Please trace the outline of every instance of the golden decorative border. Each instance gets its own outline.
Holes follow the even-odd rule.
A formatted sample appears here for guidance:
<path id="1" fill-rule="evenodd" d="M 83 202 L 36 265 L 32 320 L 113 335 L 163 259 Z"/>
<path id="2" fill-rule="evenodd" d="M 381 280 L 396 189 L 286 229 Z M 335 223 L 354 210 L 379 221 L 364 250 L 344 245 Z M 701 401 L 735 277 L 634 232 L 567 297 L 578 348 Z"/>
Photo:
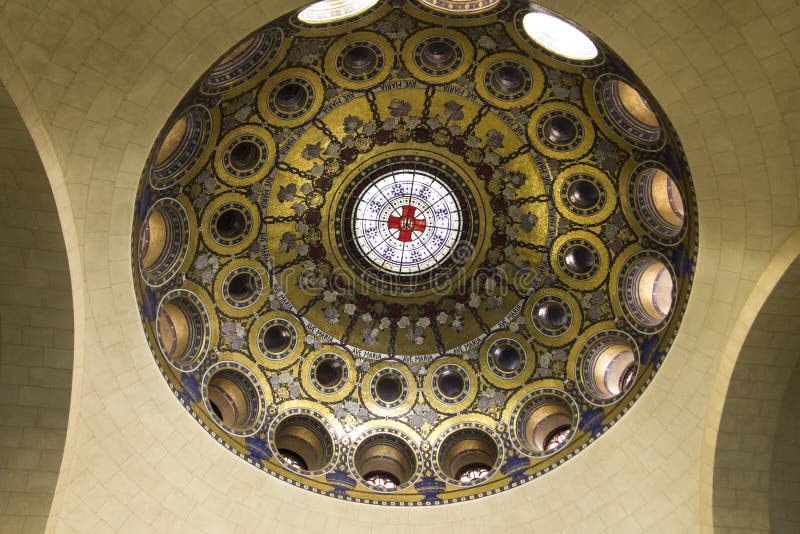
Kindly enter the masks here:
<path id="1" fill-rule="evenodd" d="M 259 232 L 259 226 L 260 216 L 257 206 L 246 197 L 238 193 L 228 192 L 215 197 L 204 209 L 201 221 L 201 232 L 203 236 L 203 243 L 212 251 L 221 255 L 232 256 L 247 248 L 255 239 Z M 211 227 L 211 220 L 215 212 L 224 205 L 232 203 L 238 204 L 249 214 L 251 222 L 249 232 L 233 245 L 224 245 L 219 243 L 213 238 L 214 232 Z"/>
<path id="2" fill-rule="evenodd" d="M 355 387 L 357 378 L 353 359 L 349 352 L 339 347 L 330 345 L 332 346 L 324 346 L 312 352 L 303 358 L 300 373 L 302 386 L 308 392 L 310 396 L 324 402 L 338 402 L 349 396 Z M 334 354 L 340 356 L 345 362 L 348 371 L 339 388 L 331 392 L 326 392 L 317 388 L 313 385 L 312 374 L 314 371 L 314 364 L 318 357 L 326 354 Z"/>
<path id="3" fill-rule="evenodd" d="M 549 158 L 556 158 L 560 160 L 578 159 L 586 154 L 594 146 L 595 133 L 592 121 L 583 110 L 572 104 L 566 102 L 551 100 L 540 105 L 532 112 L 528 126 L 528 135 L 531 142 L 538 152 Z M 579 121 L 583 131 L 583 137 L 574 148 L 556 150 L 544 144 L 538 133 L 538 121 L 549 112 L 565 112 L 571 114 Z"/>
<path id="4" fill-rule="evenodd" d="M 598 168 L 587 164 L 576 164 L 564 168 L 554 180 L 552 191 L 555 206 L 561 215 L 577 223 L 587 226 L 597 225 L 604 221 L 614 212 L 617 202 L 617 194 L 613 183 L 610 177 Z M 605 203 L 602 208 L 589 215 L 583 215 L 575 212 L 565 203 L 561 193 L 563 186 L 567 179 L 576 175 L 588 175 L 600 182 L 605 192 Z"/>
<path id="5" fill-rule="evenodd" d="M 427 83 L 438 84 L 453 82 L 466 73 L 475 59 L 475 49 L 468 37 L 459 31 L 452 29 L 435 27 L 422 30 L 409 37 L 404 43 L 401 56 L 406 68 L 414 77 Z M 415 49 L 422 42 L 428 38 L 444 37 L 451 39 L 459 45 L 463 54 L 462 62 L 449 72 L 435 76 L 427 73 L 418 66 L 415 60 Z"/>
<path id="6" fill-rule="evenodd" d="M 535 103 L 543 93 L 545 85 L 545 75 L 541 68 L 532 60 L 520 54 L 512 52 L 502 52 L 490 55 L 482 59 L 476 68 L 475 74 L 476 90 L 481 97 L 492 105 L 501 108 L 507 109 L 515 107 L 526 107 Z M 532 79 L 531 89 L 525 94 L 513 100 L 505 100 L 495 97 L 486 86 L 485 81 L 486 71 L 495 64 L 504 61 L 511 61 L 528 70 Z"/>
<path id="7" fill-rule="evenodd" d="M 395 417 L 400 416 L 408 412 L 417 403 L 418 397 L 418 388 L 416 378 L 409 368 L 403 363 L 399 361 L 385 361 L 371 365 L 369 370 L 365 373 L 361 381 L 361 397 L 367 409 L 379 416 L 386 417 Z M 397 406 L 391 407 L 382 406 L 372 395 L 372 383 L 380 373 L 386 369 L 392 369 L 402 375 L 406 380 L 406 388 L 403 392 L 405 397 Z"/>
<path id="8" fill-rule="evenodd" d="M 428 366 L 426 375 L 423 381 L 423 391 L 425 396 L 432 408 L 440 412 L 448 414 L 452 414 L 460 412 L 468 408 L 474 401 L 479 391 L 479 381 L 477 375 L 472 366 L 466 364 L 462 358 L 451 356 L 435 360 Z M 456 366 L 464 370 L 468 378 L 465 382 L 465 393 L 464 398 L 455 402 L 444 402 L 436 396 L 434 390 L 437 386 L 433 383 L 437 372 L 441 367 L 450 366 Z"/>
<path id="9" fill-rule="evenodd" d="M 570 293 L 565 290 L 557 288 L 544 288 L 537 291 L 529 298 L 524 307 L 525 318 L 532 323 L 532 336 L 534 340 L 547 346 L 556 347 L 562 346 L 574 339 L 582 326 L 582 311 L 577 301 Z M 553 295 L 559 297 L 567 302 L 570 309 L 571 321 L 570 325 L 564 333 L 557 336 L 550 336 L 537 329 L 533 320 L 533 309 L 538 300 L 549 295 Z"/>
<path id="10" fill-rule="evenodd" d="M 605 281 L 609 266 L 609 252 L 600 237 L 593 233 L 585 230 L 577 230 L 559 236 L 552 242 L 550 253 L 550 261 L 552 269 L 560 279 L 578 290 L 585 291 L 596 289 Z M 594 268 L 595 272 L 590 277 L 583 279 L 575 277 L 559 259 L 562 247 L 568 242 L 575 239 L 584 240 L 597 252 L 598 261 Z"/>
<path id="11" fill-rule="evenodd" d="M 520 334 L 508 331 L 499 331 L 493 333 L 484 339 L 479 349 L 479 358 L 482 377 L 495 386 L 505 389 L 513 389 L 521 387 L 530 379 L 536 367 L 536 355 L 534 350 L 527 338 Z M 514 376 L 509 378 L 500 376 L 494 373 L 488 361 L 491 356 L 489 350 L 494 343 L 504 339 L 510 339 L 516 342 L 522 347 L 525 352 L 524 359 L 524 364 L 519 372 Z"/>
<path id="12" fill-rule="evenodd" d="M 316 115 L 322 105 L 324 98 L 324 90 L 322 82 L 318 74 L 310 69 L 299 67 L 292 67 L 280 71 L 266 80 L 257 97 L 257 106 L 266 123 L 282 127 L 295 127 L 303 124 Z M 310 84 L 313 90 L 313 95 L 309 95 L 312 99 L 305 112 L 295 118 L 285 118 L 274 113 L 268 101 L 269 96 L 274 88 L 283 81 L 292 78 L 301 78 Z"/>
<path id="13" fill-rule="evenodd" d="M 343 88 L 356 91 L 367 89 L 385 81 L 394 65 L 395 57 L 395 51 L 387 39 L 378 33 L 365 31 L 346 34 L 335 41 L 329 46 L 324 59 L 324 70 L 334 84 Z M 342 50 L 350 45 L 362 41 L 367 41 L 377 46 L 383 54 L 383 67 L 371 78 L 361 81 L 354 81 L 340 74 L 337 68 L 337 59 Z"/>

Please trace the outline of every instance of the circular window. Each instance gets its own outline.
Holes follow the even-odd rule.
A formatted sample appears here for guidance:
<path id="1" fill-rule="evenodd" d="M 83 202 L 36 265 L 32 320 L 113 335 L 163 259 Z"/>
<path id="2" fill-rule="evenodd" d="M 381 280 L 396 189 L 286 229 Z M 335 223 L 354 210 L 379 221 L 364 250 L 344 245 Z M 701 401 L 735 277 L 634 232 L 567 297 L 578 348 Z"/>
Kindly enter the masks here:
<path id="1" fill-rule="evenodd" d="M 178 291 L 167 295 L 160 304 L 157 316 L 157 334 L 158 342 L 164 356 L 172 365 L 181 370 L 191 370 L 197 367 L 206 355 L 205 351 L 210 342 L 209 335 L 209 322 L 205 307 L 199 298 L 187 291 Z"/>
<path id="2" fill-rule="evenodd" d="M 565 248 L 563 257 L 566 267 L 571 271 L 580 275 L 585 275 L 591 273 L 596 264 L 595 255 L 590 247 L 584 244 L 579 243 L 569 245 Z"/>
<path id="3" fill-rule="evenodd" d="M 358 250 L 376 267 L 399 275 L 414 275 L 437 267 L 451 255 L 459 238 L 462 225 L 462 207 L 450 187 L 434 175 L 411 169 L 394 170 L 384 176 L 379 177 L 362 192 L 356 202 L 352 218 L 353 232 Z"/>
<path id="4" fill-rule="evenodd" d="M 385 404 L 391 404 L 401 399 L 403 392 L 403 387 L 400 377 L 395 375 L 394 373 L 387 373 L 376 378 L 375 385 L 375 393 L 377 398 Z"/>
<path id="5" fill-rule="evenodd" d="M 525 402 L 518 411 L 515 429 L 517 437 L 521 442 L 525 451 L 529 454 L 535 456 L 544 456 L 554 453 L 565 445 L 573 434 L 573 420 L 572 409 L 568 403 L 561 397 L 544 393 L 538 394 L 534 393 L 529 401 Z"/>
<path id="6" fill-rule="evenodd" d="M 598 49 L 589 37 L 576 27 L 562 19 L 546 13 L 534 12 L 525 15 L 522 21 L 523 27 L 528 36 L 545 49 L 559 56 L 574 60 L 592 60 L 598 56 Z"/>
<path id="7" fill-rule="evenodd" d="M 372 71 L 378 62 L 378 55 L 369 43 L 355 43 L 342 51 L 341 64 L 347 71 L 354 75 L 363 75 Z"/>
<path id="8" fill-rule="evenodd" d="M 310 24 L 324 24 L 354 17 L 366 11 L 378 3 L 379 0 L 321 0 L 303 9 L 298 15 L 298 19 L 302 22 Z"/>
<path id="9" fill-rule="evenodd" d="M 283 33 L 279 28 L 267 28 L 245 39 L 230 50 L 215 64 L 202 84 L 202 91 L 207 94 L 220 94 L 240 86 L 250 81 L 276 60 L 282 51 Z"/>
<path id="10" fill-rule="evenodd" d="M 448 398 L 457 398 L 464 390 L 465 384 L 463 376 L 455 370 L 445 370 L 439 374 L 437 381 L 438 389 Z"/>
<path id="11" fill-rule="evenodd" d="M 472 13 L 487 10 L 499 4 L 501 0 L 419 0 L 424 4 L 442 12 L 459 13 Z"/>
<path id="12" fill-rule="evenodd" d="M 341 50 L 337 59 L 337 66 L 340 74 L 352 81 L 365 81 L 376 77 L 381 73 L 384 62 L 383 52 L 377 44 L 367 41 L 359 41 L 347 45 Z"/>
<path id="13" fill-rule="evenodd" d="M 478 93 L 491 104 L 502 108 L 525 107 L 535 102 L 541 94 L 545 81 L 544 74 L 539 66 L 528 57 L 510 52 L 500 52 L 489 55 L 479 62 L 475 72 Z"/>
<path id="14" fill-rule="evenodd" d="M 491 357 L 497 368 L 507 373 L 512 373 L 518 370 L 524 363 L 524 352 L 519 344 L 510 340 L 504 340 L 494 344 L 490 349 Z"/>
<path id="15" fill-rule="evenodd" d="M 406 68 L 417 77 L 428 83 L 437 84 L 452 82 L 456 80 L 468 70 L 474 56 L 475 50 L 468 37 L 457 30 L 438 26 L 422 30 L 409 37 L 403 44 L 402 58 Z"/>
<path id="16" fill-rule="evenodd" d="M 223 283 L 223 297 L 230 306 L 238 308 L 243 308 L 249 306 L 259 298 L 263 287 L 263 283 L 260 274 L 253 269 L 245 267 L 232 271 L 226 278 Z"/>
<path id="17" fill-rule="evenodd" d="M 186 257 L 190 243 L 190 222 L 185 209 L 180 202 L 170 199 L 163 199 L 151 208 L 141 227 L 139 238 L 139 262 L 141 275 L 149 285 L 158 286 L 167 282 L 178 272 Z"/>
<path id="18" fill-rule="evenodd" d="M 578 128 L 575 121 L 566 116 L 558 115 L 546 120 L 543 128 L 546 139 L 555 145 L 569 145 L 575 140 L 578 134 Z"/>
<path id="19" fill-rule="evenodd" d="M 634 183 L 636 195 L 636 206 L 648 228 L 657 234 L 666 238 L 674 238 L 680 235 L 684 224 L 685 216 L 685 209 L 682 195 L 674 180 L 660 168 L 651 168 L 639 172 Z"/>
<path id="20" fill-rule="evenodd" d="M 651 143 L 659 141 L 662 131 L 659 121 L 647 100 L 635 89 L 630 84 L 618 79 L 609 79 L 602 87 L 602 93 L 603 103 L 613 126 L 619 131 L 644 142 Z"/>
<path id="21" fill-rule="evenodd" d="M 205 242 L 214 251 L 222 254 L 231 253 L 244 247 L 255 239 L 257 232 L 257 228 L 254 223 L 258 215 L 255 206 L 246 198 L 234 193 L 229 193 L 216 199 L 206 207 L 203 219 L 203 233 L 209 233 L 203 237 Z"/>
<path id="22" fill-rule="evenodd" d="M 396 163 L 387 162 L 362 175 L 342 197 L 337 222 L 342 225 L 343 242 L 339 244 L 352 261 L 355 274 L 385 289 L 401 292 L 413 292 L 451 281 L 452 273 L 464 264 L 464 255 L 459 249 L 472 247 L 471 242 L 477 239 L 474 201 L 455 172 L 446 165 L 406 164 L 401 160 Z"/>
<path id="23" fill-rule="evenodd" d="M 324 470 L 332 461 L 334 454 L 333 440 L 329 432 L 319 418 L 304 414 L 302 415 L 291 415 L 281 420 L 274 429 L 274 445 L 284 463 L 293 468 L 311 472 Z"/>
<path id="24" fill-rule="evenodd" d="M 639 257 L 631 262 L 624 276 L 625 301 L 635 321 L 646 327 L 655 327 L 663 323 L 672 310 L 674 299 L 674 281 L 673 276 L 666 264 L 658 258 L 650 257 Z"/>
<path id="25" fill-rule="evenodd" d="M 396 362 L 387 362 L 371 366 L 371 367 L 362 380 L 362 396 L 369 411 L 381 416 L 399 416 L 407 413 L 417 401 L 417 384 L 414 376 L 408 368 Z"/>
<path id="26" fill-rule="evenodd" d="M 215 370 L 209 371 L 209 377 L 206 383 L 206 397 L 208 405 L 211 409 L 209 413 L 218 425 L 230 433 L 237 435 L 249 435 L 257 431 L 261 423 L 260 416 L 264 415 L 260 407 L 263 401 L 258 393 L 254 378 L 251 373 L 239 368 L 224 366 Z"/>
<path id="27" fill-rule="evenodd" d="M 297 331 L 292 323 L 284 319 L 276 318 L 263 324 L 258 337 L 259 347 L 264 355 L 271 359 L 281 359 L 286 357 L 293 352 L 297 344 Z"/>
<path id="28" fill-rule="evenodd" d="M 597 184 L 594 181 L 581 177 L 572 180 L 566 185 L 567 189 L 566 193 L 571 205 L 581 211 L 589 210 L 597 205 L 601 198 L 601 193 Z"/>
<path id="29" fill-rule="evenodd" d="M 565 302 L 557 298 L 544 299 L 534 307 L 535 312 L 534 323 L 540 325 L 543 331 L 557 333 L 569 327 L 569 309 Z"/>
<path id="30" fill-rule="evenodd" d="M 418 52 L 421 63 L 427 67 L 433 72 L 450 69 L 458 59 L 456 48 L 457 44 L 451 40 L 447 39 L 430 40 L 421 45 Z"/>
<path id="31" fill-rule="evenodd" d="M 635 378 L 637 363 L 637 357 L 629 340 L 618 335 L 605 335 L 593 344 L 586 352 L 586 358 L 587 384 L 594 397 L 601 399 L 611 399 L 627 392 Z"/>
<path id="32" fill-rule="evenodd" d="M 514 64 L 508 64 L 506 65 L 499 65 L 492 73 L 490 78 L 492 85 L 498 93 L 505 95 L 516 95 L 525 85 L 526 77 L 530 77 L 530 73 L 524 71 L 522 67 Z"/>
<path id="33" fill-rule="evenodd" d="M 476 428 L 464 428 L 451 433 L 441 443 L 437 457 L 439 468 L 450 478 L 462 484 L 473 484 L 480 483 L 488 478 L 496 463 L 498 456 L 498 446 L 495 440 L 483 430 Z"/>
<path id="34" fill-rule="evenodd" d="M 344 376 L 344 367 L 342 361 L 336 358 L 324 358 L 316 367 L 314 371 L 314 375 L 316 379 L 323 387 L 330 388 L 334 387 L 341 383 Z"/>
<path id="35" fill-rule="evenodd" d="M 288 349 L 294 337 L 288 325 L 278 324 L 274 324 L 264 329 L 263 340 L 264 346 L 270 353 L 281 353 Z"/>
<path id="36" fill-rule="evenodd" d="M 470 390 L 470 377 L 466 369 L 462 366 L 452 363 L 451 360 L 442 360 L 440 365 L 432 372 L 429 384 L 431 392 L 434 398 L 433 402 L 442 409 L 448 411 L 452 411 L 466 399 L 474 395 Z"/>
<path id="37" fill-rule="evenodd" d="M 240 171 L 250 170 L 258 163 L 262 155 L 261 148 L 256 142 L 242 138 L 239 142 L 235 143 L 231 149 L 230 156 L 230 164 L 236 169 Z"/>
<path id="38" fill-rule="evenodd" d="M 298 81 L 290 80 L 276 87 L 272 96 L 272 100 L 276 108 L 283 114 L 287 115 L 300 114 L 297 112 L 302 112 L 309 99 L 309 91 L 305 84 Z"/>
<path id="39" fill-rule="evenodd" d="M 198 104 L 190 108 L 175 120 L 170 128 L 162 138 L 160 144 L 151 164 L 149 178 L 151 185 L 156 189 L 166 189 L 184 180 L 189 173 L 197 167 L 210 151 L 211 147 L 209 143 L 212 131 L 212 125 L 217 114 L 213 115 L 206 107 Z"/>
<path id="40" fill-rule="evenodd" d="M 373 86 L 385 80 L 393 67 L 394 53 L 392 46 L 386 38 L 373 32 L 348 32 L 332 43 L 328 48 L 325 56 L 326 74 L 334 83 L 346 89 L 355 90 L 362 90 Z"/>
<path id="41" fill-rule="evenodd" d="M 307 361 L 303 366 L 303 375 L 310 384 L 311 388 L 306 387 L 321 399 L 333 401 L 343 398 L 355 386 L 351 377 L 354 371 L 352 358 L 345 352 L 331 347 L 327 349 L 321 349 L 312 357 L 307 357 Z"/>
<path id="42" fill-rule="evenodd" d="M 389 491 L 397 489 L 410 481 L 417 469 L 417 462 L 416 457 L 410 445 L 401 437 L 388 433 L 378 433 L 364 439 L 357 448 L 354 455 L 354 466 L 367 488 L 378 491 Z"/>
<path id="43" fill-rule="evenodd" d="M 528 379 L 535 370 L 536 366 L 536 360 L 533 348 L 524 335 L 519 332 L 515 333 L 499 331 L 486 339 L 480 350 L 480 358 L 481 378 L 485 378 L 491 384 L 504 389 L 516 389 Z"/>
<path id="44" fill-rule="evenodd" d="M 226 239 L 232 239 L 242 234 L 246 225 L 246 218 L 242 211 L 233 208 L 229 208 L 220 212 L 215 221 L 215 229 L 220 236 Z"/>

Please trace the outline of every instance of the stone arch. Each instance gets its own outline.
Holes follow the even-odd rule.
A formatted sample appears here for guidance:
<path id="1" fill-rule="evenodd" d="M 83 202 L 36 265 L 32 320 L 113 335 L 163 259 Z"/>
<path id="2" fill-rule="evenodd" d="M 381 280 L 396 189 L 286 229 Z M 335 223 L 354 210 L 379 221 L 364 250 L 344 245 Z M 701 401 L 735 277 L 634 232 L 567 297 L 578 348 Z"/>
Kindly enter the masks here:
<path id="1" fill-rule="evenodd" d="M 786 414 L 798 401 L 797 389 L 800 378 L 798 367 L 800 352 L 800 249 L 796 233 L 787 241 L 779 254 L 762 276 L 756 289 L 746 303 L 737 322 L 737 334 L 729 341 L 715 384 L 726 389 L 716 426 L 709 419 L 706 431 L 707 436 L 716 429 L 713 459 L 713 523 L 715 531 L 726 532 L 743 529 L 754 532 L 775 532 L 777 523 L 785 527 L 800 518 L 793 514 L 791 504 L 800 498 L 800 494 L 792 483 L 792 466 L 797 461 L 791 455 L 800 434 L 796 425 L 789 424 L 796 418 Z M 731 361 L 725 357 L 734 352 L 737 343 L 741 348 Z M 782 491 L 776 491 L 772 479 L 782 482 Z"/>
<path id="2" fill-rule="evenodd" d="M 778 416 L 780 424 L 773 446 L 769 480 L 770 525 L 773 533 L 788 534 L 800 531 L 800 420 L 797 416 L 800 405 L 800 366 L 796 363 L 788 382 Z"/>
<path id="3" fill-rule="evenodd" d="M 0 398 L 0 503 L 0 523 L 11 530 L 30 531 L 43 530 L 48 518 L 61 466 L 68 423 L 73 370 L 73 307 L 69 268 L 59 215 L 47 175 L 30 134 L 5 86 L 0 83 L 0 259 Z"/>

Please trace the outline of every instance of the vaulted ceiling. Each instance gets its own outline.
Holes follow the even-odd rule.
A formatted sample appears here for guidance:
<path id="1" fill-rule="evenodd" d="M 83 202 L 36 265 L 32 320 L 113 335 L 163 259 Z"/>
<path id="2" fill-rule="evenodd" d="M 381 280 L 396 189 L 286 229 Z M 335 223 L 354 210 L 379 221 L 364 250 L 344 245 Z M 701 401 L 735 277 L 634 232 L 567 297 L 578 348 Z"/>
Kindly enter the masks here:
<path id="1" fill-rule="evenodd" d="M 159 374 L 139 321 L 130 263 L 132 222 L 136 187 L 157 133 L 193 82 L 219 56 L 249 32 L 300 3 L 160 1 L 58 3 L 5 1 L 0 4 L 0 77 L 29 132 L 51 187 L 66 250 L 74 314 L 71 398 L 64 453 L 49 513 L 49 527 L 63 531 L 272 530 L 282 532 L 363 532 L 385 527 L 436 533 L 449 525 L 476 532 L 535 530 L 594 532 L 694 532 L 743 528 L 769 532 L 769 526 L 743 502 L 754 495 L 729 491 L 722 502 L 715 471 L 718 442 L 740 439 L 725 426 L 726 398 L 741 348 L 763 303 L 800 251 L 798 177 L 800 146 L 800 8 L 793 2 L 690 0 L 672 3 L 637 1 L 544 2 L 598 34 L 634 68 L 666 111 L 684 145 L 697 191 L 699 222 L 699 250 L 694 285 L 683 324 L 658 375 L 630 412 L 586 451 L 532 483 L 474 502 L 419 509 L 384 508 L 327 499 L 277 481 L 232 455 L 200 428 L 177 402 Z M 1 467 L 0 522 L 17 526 L 26 513 L 8 482 L 12 468 Z M 721 503 L 737 512 L 722 522 L 713 507 Z M 3 292 L 22 286 L 4 281 Z M 16 357 L 7 353 L 3 343 L 3 361 Z"/>

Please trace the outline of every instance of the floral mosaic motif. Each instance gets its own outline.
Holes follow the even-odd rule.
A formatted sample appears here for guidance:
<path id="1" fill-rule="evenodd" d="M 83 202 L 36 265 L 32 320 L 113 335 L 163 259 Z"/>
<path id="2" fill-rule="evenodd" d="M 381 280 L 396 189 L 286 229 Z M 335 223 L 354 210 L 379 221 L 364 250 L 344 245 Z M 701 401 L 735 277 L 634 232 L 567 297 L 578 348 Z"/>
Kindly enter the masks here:
<path id="1" fill-rule="evenodd" d="M 233 350 L 240 350 L 244 347 L 246 334 L 247 331 L 244 325 L 238 322 L 232 321 L 225 321 L 221 327 L 221 331 L 223 338 L 223 347 Z"/>
<path id="2" fill-rule="evenodd" d="M 211 285 L 220 267 L 220 260 L 217 256 L 209 254 L 201 254 L 196 257 L 194 264 L 195 271 L 191 274 L 193 274 L 192 278 L 198 279 L 205 285 Z"/>
<path id="3" fill-rule="evenodd" d="M 481 413 L 487 413 L 496 417 L 505 405 L 506 395 L 500 391 L 492 387 L 487 387 L 478 395 L 477 408 Z"/>
<path id="4" fill-rule="evenodd" d="M 432 427 L 437 423 L 440 417 L 439 413 L 426 404 L 417 404 L 413 409 L 411 414 L 407 417 L 407 421 L 411 426 L 420 431 L 423 436 L 427 435 Z"/>
<path id="5" fill-rule="evenodd" d="M 371 419 L 372 417 L 371 413 L 362 405 L 358 402 L 353 400 L 348 400 L 346 401 L 335 405 L 333 409 L 334 416 L 343 424 L 349 427 L 353 427 Z"/>
<path id="6" fill-rule="evenodd" d="M 541 353 L 538 360 L 539 367 L 537 369 L 537 374 L 543 378 L 565 378 L 566 364 L 568 357 L 567 352 L 562 349 L 558 349 Z"/>
<path id="7" fill-rule="evenodd" d="M 530 201 L 517 199 L 517 192 L 529 178 L 523 172 L 506 170 L 496 149 L 504 147 L 504 135 L 493 128 L 482 138 L 469 131 L 464 122 L 463 105 L 453 100 L 446 101 L 440 110 L 425 116 L 416 114 L 411 102 L 392 98 L 386 109 L 386 118 L 377 122 L 350 115 L 345 117 L 342 124 L 345 133 L 344 138 L 304 145 L 300 155 L 311 166 L 301 169 L 307 179 L 300 184 L 292 182 L 278 186 L 276 197 L 279 202 L 289 204 L 298 218 L 294 232 L 285 232 L 280 238 L 279 252 L 295 251 L 303 260 L 303 273 L 296 282 L 302 290 L 316 289 L 322 292 L 323 316 L 328 324 L 337 325 L 347 316 L 366 314 L 375 319 L 357 327 L 356 334 L 367 345 L 375 344 L 381 332 L 396 325 L 405 341 L 422 346 L 432 329 L 448 328 L 457 333 L 463 330 L 464 311 L 468 308 L 490 311 L 502 308 L 509 288 L 505 287 L 507 275 L 518 276 L 531 272 L 534 266 L 518 254 L 516 242 L 522 234 L 534 231 L 539 222 L 526 203 Z M 410 140 L 429 141 L 448 147 L 451 152 L 464 156 L 467 162 L 480 167 L 486 187 L 493 199 L 492 203 L 498 214 L 493 220 L 497 243 L 488 252 L 487 267 L 496 267 L 495 278 L 478 277 L 473 281 L 471 290 L 461 296 L 461 302 L 443 299 L 424 309 L 399 310 L 387 303 L 364 298 L 349 289 L 337 290 L 328 276 L 332 269 L 319 245 L 320 231 L 318 227 L 321 221 L 316 210 L 333 179 L 362 153 L 366 153 L 387 142 L 405 142 Z"/>
<path id="8" fill-rule="evenodd" d="M 299 383 L 295 379 L 294 375 L 289 372 L 282 372 L 278 374 L 274 374 L 269 377 L 269 382 L 272 388 L 273 394 L 277 399 L 285 401 L 285 400 L 298 399 L 301 395 L 301 391 Z"/>

